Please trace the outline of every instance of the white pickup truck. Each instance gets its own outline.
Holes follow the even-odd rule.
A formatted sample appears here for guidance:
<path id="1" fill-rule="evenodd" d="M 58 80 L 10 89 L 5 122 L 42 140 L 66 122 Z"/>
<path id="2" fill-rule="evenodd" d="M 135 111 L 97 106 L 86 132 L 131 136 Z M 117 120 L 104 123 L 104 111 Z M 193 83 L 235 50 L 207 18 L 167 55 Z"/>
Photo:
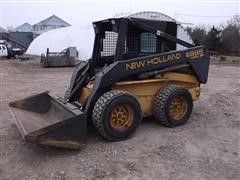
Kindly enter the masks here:
<path id="1" fill-rule="evenodd" d="M 1 44 L 0 42 L 0 57 L 5 57 L 9 59 L 9 58 L 19 56 L 17 55 L 21 55 L 23 54 L 23 50 L 22 50 L 19 48 L 8 48 L 5 44 Z"/>
<path id="2" fill-rule="evenodd" d="M 7 45 L 1 44 L 0 45 L 0 57 L 9 57 L 8 54 L 8 50 L 6 46 Z"/>

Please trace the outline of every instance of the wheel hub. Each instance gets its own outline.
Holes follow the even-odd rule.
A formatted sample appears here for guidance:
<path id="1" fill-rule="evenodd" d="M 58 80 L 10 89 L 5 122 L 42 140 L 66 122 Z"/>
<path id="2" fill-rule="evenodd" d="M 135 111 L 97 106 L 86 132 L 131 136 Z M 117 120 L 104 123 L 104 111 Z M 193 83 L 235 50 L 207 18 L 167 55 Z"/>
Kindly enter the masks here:
<path id="1" fill-rule="evenodd" d="M 124 130 L 128 128 L 132 125 L 133 119 L 133 112 L 132 108 L 128 105 L 119 105 L 115 107 L 114 107 L 111 113 L 110 118 L 110 123 L 113 129 L 114 128 L 116 130 L 120 130 L 118 131 Z"/>
<path id="2" fill-rule="evenodd" d="M 188 107 L 188 106 L 187 102 L 185 98 L 181 96 L 175 96 L 172 100 L 170 104 L 170 114 L 175 120 L 179 120 L 180 119 L 186 114 Z"/>

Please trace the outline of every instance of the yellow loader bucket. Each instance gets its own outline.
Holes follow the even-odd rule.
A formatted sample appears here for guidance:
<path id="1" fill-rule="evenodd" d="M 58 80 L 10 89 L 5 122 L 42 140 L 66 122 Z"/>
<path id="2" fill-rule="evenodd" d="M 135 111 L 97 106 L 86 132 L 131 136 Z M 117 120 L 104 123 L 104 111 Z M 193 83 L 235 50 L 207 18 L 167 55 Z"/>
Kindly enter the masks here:
<path id="1" fill-rule="evenodd" d="M 69 103 L 64 102 L 61 98 L 57 96 L 52 93 L 47 91 L 21 100 L 14 101 L 9 103 L 10 108 L 14 117 L 17 126 L 24 139 L 25 140 L 34 143 L 55 146 L 73 149 L 78 149 L 86 144 L 87 128 L 87 120 L 85 115 L 76 105 Z"/>

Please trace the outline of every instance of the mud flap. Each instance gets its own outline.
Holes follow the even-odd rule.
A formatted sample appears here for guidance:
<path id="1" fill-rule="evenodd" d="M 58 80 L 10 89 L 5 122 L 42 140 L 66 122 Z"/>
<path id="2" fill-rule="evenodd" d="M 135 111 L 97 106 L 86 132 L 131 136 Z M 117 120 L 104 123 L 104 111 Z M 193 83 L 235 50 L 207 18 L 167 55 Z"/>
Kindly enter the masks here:
<path id="1" fill-rule="evenodd" d="M 69 103 L 64 102 L 61 98 L 57 96 L 52 93 L 47 91 L 21 100 L 14 101 L 9 103 L 10 108 L 17 126 L 24 139 L 25 140 L 34 143 L 54 146 L 67 148 L 74 149 L 78 149 L 86 144 L 87 128 L 87 121 L 86 116 L 76 105 Z"/>

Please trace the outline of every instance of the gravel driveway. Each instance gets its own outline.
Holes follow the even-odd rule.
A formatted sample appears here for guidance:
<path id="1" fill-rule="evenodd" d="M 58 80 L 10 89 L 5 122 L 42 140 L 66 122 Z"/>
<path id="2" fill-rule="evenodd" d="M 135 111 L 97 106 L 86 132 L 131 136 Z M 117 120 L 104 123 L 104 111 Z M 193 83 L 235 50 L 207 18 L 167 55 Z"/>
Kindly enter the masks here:
<path id="1" fill-rule="evenodd" d="M 0 179 L 25 180 L 56 180 L 101 179 L 187 179 L 215 179 L 219 180 L 224 179 L 239 179 L 240 175 L 240 132 L 240 108 L 239 104 L 240 100 L 240 66 L 210 65 L 209 80 L 207 85 L 202 85 L 201 97 L 199 101 L 195 102 L 192 115 L 188 123 L 184 126 L 176 128 L 165 128 L 153 120 L 145 120 L 132 138 L 125 141 L 110 143 L 105 141 L 95 132 L 89 132 L 88 145 L 83 149 L 76 151 L 55 148 L 30 144 L 23 141 L 17 129 L 12 123 L 12 118 L 8 106 L 8 102 L 47 90 L 53 91 L 59 95 L 63 96 L 69 81 L 73 68 L 41 68 L 38 60 L 26 62 L 11 59 L 13 60 L 0 60 L 0 153 Z"/>

